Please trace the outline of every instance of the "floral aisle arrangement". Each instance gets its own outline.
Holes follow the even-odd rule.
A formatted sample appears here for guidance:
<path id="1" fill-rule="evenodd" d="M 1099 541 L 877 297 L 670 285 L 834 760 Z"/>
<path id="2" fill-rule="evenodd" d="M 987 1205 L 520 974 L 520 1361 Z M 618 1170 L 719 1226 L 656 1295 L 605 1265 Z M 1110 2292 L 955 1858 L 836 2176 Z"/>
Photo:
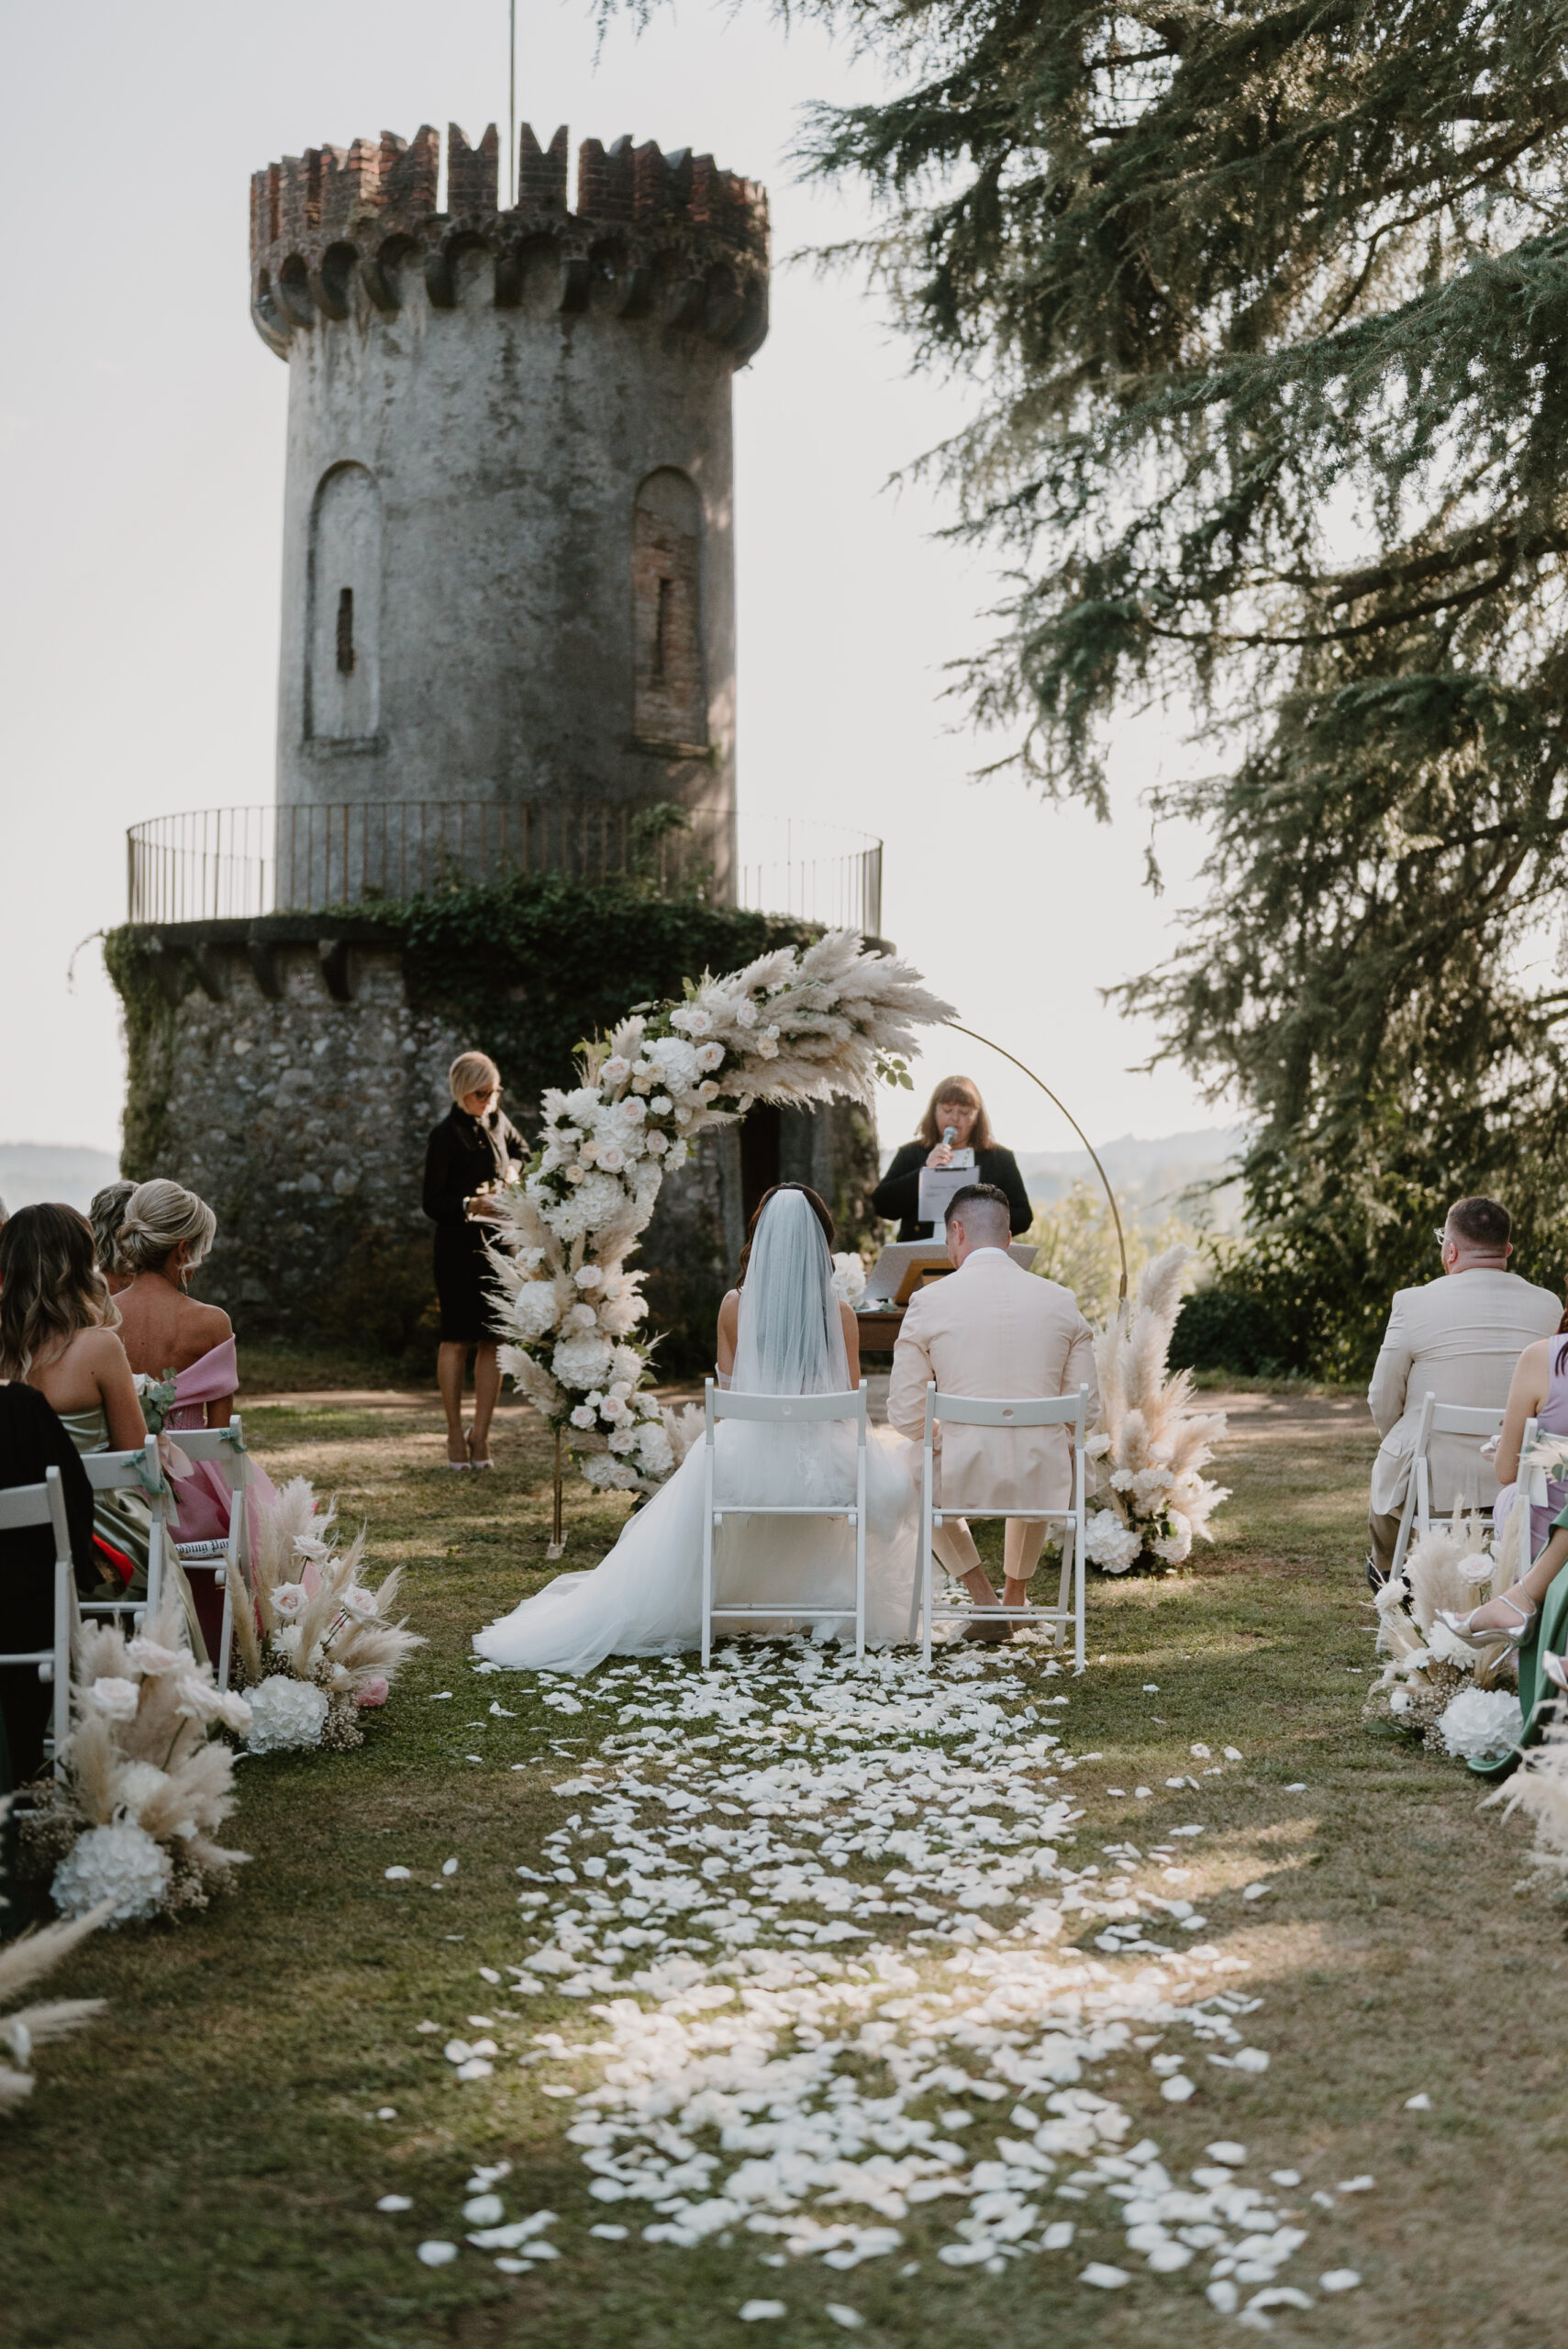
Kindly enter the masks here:
<path id="1" fill-rule="evenodd" d="M 342 1751 L 363 1742 L 358 1712 L 385 1704 L 398 1667 L 423 1638 L 390 1618 L 401 1575 L 395 1568 L 375 1587 L 360 1579 L 366 1538 L 363 1527 L 346 1550 L 334 1544 L 335 1505 L 321 1508 L 309 1480 L 298 1476 L 281 1488 L 275 1508 L 259 1514 L 250 1591 L 230 1563 L 237 1676 L 248 1693 L 247 1745 L 251 1753 L 323 1746 Z"/>
<path id="2" fill-rule="evenodd" d="M 100 1908 L 76 1919 L 29 1931 L 0 1948 L 0 2117 L 17 2107 L 31 2095 L 35 2083 L 31 2064 L 35 2050 L 69 2034 L 104 2010 L 106 2001 L 96 1998 L 44 2001 L 17 2008 L 15 2004 L 107 1919 L 107 1908 Z M 14 1798 L 0 1796 L 0 1830 L 4 1829 Z"/>
<path id="3" fill-rule="evenodd" d="M 208 1904 L 214 1893 L 228 1889 L 245 1854 L 222 1847 L 213 1837 L 235 1807 L 232 1751 L 210 1731 L 218 1726 L 243 1732 L 250 1716 L 243 1698 L 216 1687 L 210 1664 L 196 1664 L 186 1642 L 180 1604 L 172 1593 L 153 1620 L 133 1637 L 116 1625 L 88 1623 L 78 1634 L 72 1682 L 72 1725 L 61 1755 L 64 1775 L 38 1787 L 20 1820 L 23 1864 L 31 1874 L 50 1874 L 50 1898 L 66 1919 L 104 1910 L 111 1926 Z"/>
<path id="4" fill-rule="evenodd" d="M 1181 1301 L 1183 1270 L 1193 1252 L 1177 1244 L 1152 1260 L 1141 1274 L 1135 1297 L 1095 1339 L 1095 1354 L 1101 1406 L 1100 1429 L 1087 1442 L 1091 1497 L 1097 1503 L 1087 1519 L 1086 1557 L 1106 1573 L 1171 1570 L 1188 1559 L 1195 1539 L 1212 1540 L 1209 1520 L 1229 1493 L 1201 1475 L 1227 1426 L 1224 1413 L 1194 1411 L 1191 1374 L 1167 1371 L 1168 1349 Z"/>
<path id="5" fill-rule="evenodd" d="M 545 1092 L 540 1148 L 524 1185 L 499 1200 L 498 1245 L 493 1248 L 503 1368 L 578 1456 L 585 1480 L 594 1487 L 651 1493 L 672 1473 L 685 1430 L 670 1424 L 648 1389 L 650 1345 L 637 1334 L 647 1311 L 639 1275 L 625 1262 L 650 1220 L 664 1174 L 681 1166 L 700 1132 L 743 1117 L 755 1101 L 796 1105 L 844 1096 L 869 1099 L 877 1078 L 908 1084 L 904 1060 L 917 1024 L 947 1019 L 951 1008 L 926 993 L 916 972 L 893 957 L 862 952 L 857 932 L 831 932 L 804 949 L 778 949 L 737 972 L 688 985 L 685 1001 L 636 1013 L 582 1051 L 578 1086 Z M 838 1259 L 835 1276 L 851 1278 L 847 1263 Z"/>
<path id="6" fill-rule="evenodd" d="M 1518 1741 L 1521 1729 L 1520 1709 L 1513 1682 L 1513 1652 L 1503 1639 L 1477 1653 L 1457 1638 L 1439 1620 L 1440 1609 L 1464 1612 L 1509 1589 L 1529 1564 L 1529 1509 L 1522 1504 L 1510 1511 L 1502 1542 L 1492 1547 L 1488 1520 L 1458 1513 L 1411 1543 L 1402 1572 L 1378 1593 L 1378 1651 L 1387 1661 L 1363 1708 L 1364 1718 L 1418 1736 L 1431 1752 L 1478 1762 L 1502 1757 Z"/>

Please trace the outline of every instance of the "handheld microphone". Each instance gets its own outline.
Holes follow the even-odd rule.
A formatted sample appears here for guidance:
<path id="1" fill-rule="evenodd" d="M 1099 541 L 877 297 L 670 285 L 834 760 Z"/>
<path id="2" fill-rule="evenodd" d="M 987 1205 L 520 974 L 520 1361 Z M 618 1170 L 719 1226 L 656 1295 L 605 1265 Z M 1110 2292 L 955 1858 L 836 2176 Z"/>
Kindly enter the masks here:
<path id="1" fill-rule="evenodd" d="M 944 1129 L 942 1138 L 944 1145 L 951 1149 L 956 1141 L 957 1130 L 955 1127 L 950 1125 Z"/>

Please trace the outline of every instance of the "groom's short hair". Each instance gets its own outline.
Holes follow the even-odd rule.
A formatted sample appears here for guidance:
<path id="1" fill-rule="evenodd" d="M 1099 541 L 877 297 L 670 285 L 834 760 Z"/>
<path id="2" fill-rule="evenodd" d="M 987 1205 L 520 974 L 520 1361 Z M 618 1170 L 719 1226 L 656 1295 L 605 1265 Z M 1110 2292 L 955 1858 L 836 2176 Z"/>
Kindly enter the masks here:
<path id="1" fill-rule="evenodd" d="M 994 1184 L 977 1183 L 962 1187 L 954 1193 L 947 1207 L 948 1219 L 958 1219 L 973 1237 L 994 1239 L 996 1244 L 1006 1246 L 1010 1234 L 1010 1207 L 1006 1193 Z"/>

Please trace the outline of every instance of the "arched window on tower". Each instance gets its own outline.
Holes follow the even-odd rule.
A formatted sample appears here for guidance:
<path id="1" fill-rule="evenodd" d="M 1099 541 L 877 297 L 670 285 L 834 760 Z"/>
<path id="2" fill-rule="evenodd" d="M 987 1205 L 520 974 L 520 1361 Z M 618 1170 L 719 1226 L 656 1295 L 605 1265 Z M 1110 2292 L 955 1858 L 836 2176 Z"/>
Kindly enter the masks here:
<path id="1" fill-rule="evenodd" d="M 379 490 L 372 473 L 355 462 L 334 466 L 322 479 L 313 507 L 308 562 L 305 727 L 312 740 L 368 747 L 376 739 L 379 724 L 379 629 L 381 597 L 382 524 Z"/>
<path id="2" fill-rule="evenodd" d="M 708 741 L 707 700 L 703 652 L 701 597 L 703 507 L 692 480 L 671 467 L 649 474 L 638 491 L 634 512 L 632 562 L 634 645 L 634 732 L 638 740 L 664 748 L 705 749 Z"/>

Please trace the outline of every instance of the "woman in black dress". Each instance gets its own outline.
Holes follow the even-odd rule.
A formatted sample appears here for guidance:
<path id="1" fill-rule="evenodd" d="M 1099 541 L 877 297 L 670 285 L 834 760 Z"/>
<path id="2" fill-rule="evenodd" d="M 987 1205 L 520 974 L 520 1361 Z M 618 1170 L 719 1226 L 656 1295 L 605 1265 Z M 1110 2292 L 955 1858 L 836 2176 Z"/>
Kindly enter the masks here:
<path id="1" fill-rule="evenodd" d="M 448 1426 L 448 1467 L 490 1469 L 489 1430 L 501 1377 L 487 1289 L 488 1269 L 484 1253 L 488 1203 L 529 1155 L 526 1142 L 499 1108 L 500 1079 L 495 1063 L 483 1052 L 466 1052 L 452 1062 L 449 1080 L 454 1106 L 429 1138 L 424 1179 L 423 1208 L 435 1224 L 434 1265 L 440 1313 L 438 1377 Z M 466 1437 L 462 1414 L 465 1361 L 470 1346 L 474 1348 L 474 1417 Z"/>
<path id="2" fill-rule="evenodd" d="M 975 1155 L 973 1182 L 995 1186 L 1005 1193 L 1009 1203 L 1011 1232 L 1016 1236 L 1029 1230 L 1034 1212 L 1013 1153 L 994 1141 L 980 1089 L 968 1078 L 959 1075 L 943 1078 L 933 1092 L 916 1140 L 901 1146 L 872 1197 L 875 1214 L 898 1222 L 897 1241 L 909 1241 L 930 1239 L 934 1227 L 917 1216 L 918 1176 L 923 1167 L 940 1168 L 951 1164 L 953 1151 L 972 1147 Z M 951 1147 L 942 1138 L 950 1127 L 956 1134 Z"/>

